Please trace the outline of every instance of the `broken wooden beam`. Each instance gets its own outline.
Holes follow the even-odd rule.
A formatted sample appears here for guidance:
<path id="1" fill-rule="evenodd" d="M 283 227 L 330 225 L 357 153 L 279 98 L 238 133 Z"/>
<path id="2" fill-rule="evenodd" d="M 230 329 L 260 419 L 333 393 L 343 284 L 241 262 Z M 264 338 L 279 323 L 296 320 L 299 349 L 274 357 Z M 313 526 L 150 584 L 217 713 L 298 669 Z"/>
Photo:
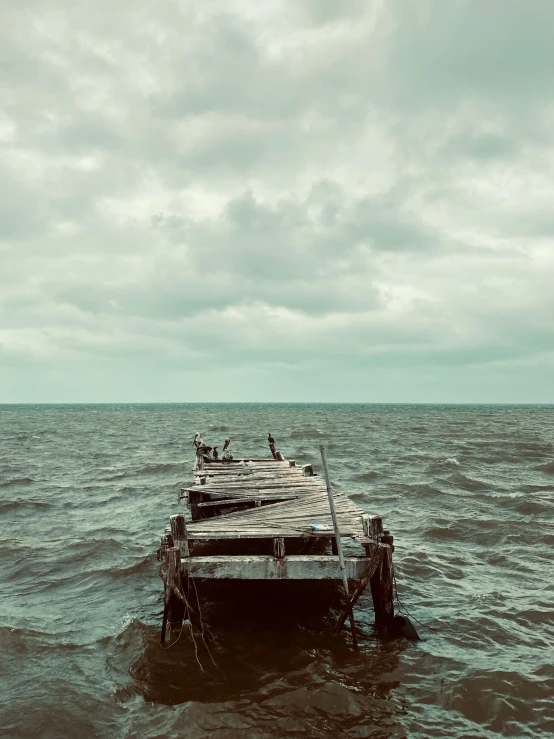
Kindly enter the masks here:
<path id="1" fill-rule="evenodd" d="M 344 608 L 337 621 L 335 628 L 336 631 L 340 631 L 346 619 L 349 615 L 349 611 L 355 604 L 369 582 L 370 582 L 381 562 L 382 556 L 382 548 L 377 546 L 369 562 L 367 567 L 356 586 L 350 597 L 348 606 Z"/>
<path id="2" fill-rule="evenodd" d="M 347 611 L 351 627 L 351 631 L 353 643 L 356 648 L 358 647 L 357 632 L 352 608 L 350 605 L 350 597 L 348 581 L 346 573 L 344 558 L 340 534 L 340 530 L 337 518 L 333 493 L 327 463 L 324 446 L 320 445 L 320 450 L 328 495 L 328 499 L 335 536 L 335 542 L 337 553 L 345 594 L 346 603 L 345 610 Z"/>

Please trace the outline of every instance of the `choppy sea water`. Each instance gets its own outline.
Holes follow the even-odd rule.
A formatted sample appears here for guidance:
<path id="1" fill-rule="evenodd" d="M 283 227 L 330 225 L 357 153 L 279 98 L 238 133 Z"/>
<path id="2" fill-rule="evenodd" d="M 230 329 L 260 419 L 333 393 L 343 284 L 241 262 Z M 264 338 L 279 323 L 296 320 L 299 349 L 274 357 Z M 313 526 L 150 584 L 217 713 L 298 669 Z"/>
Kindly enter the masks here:
<path id="1" fill-rule="evenodd" d="M 554 737 L 554 407 L 339 405 L 97 405 L 93 406 L 0 406 L 0 735 L 7 737 L 225 738 L 246 737 Z M 325 444 L 334 484 L 371 513 L 381 514 L 395 538 L 395 566 L 400 602 L 428 629 L 416 624 L 423 641 L 381 640 L 373 636 L 370 596 L 362 596 L 356 609 L 362 650 L 353 653 L 347 631 L 337 635 L 331 631 L 341 594 L 280 582 L 272 588 L 223 583 L 219 593 L 200 587 L 203 615 L 216 639 L 210 653 L 186 631 L 170 650 L 159 646 L 162 589 L 155 552 L 170 514 L 176 512 L 179 484 L 189 479 L 195 429 L 211 444 L 231 435 L 234 454 L 268 454 L 265 440 L 270 430 L 285 456 L 320 468 L 318 445 Z"/>

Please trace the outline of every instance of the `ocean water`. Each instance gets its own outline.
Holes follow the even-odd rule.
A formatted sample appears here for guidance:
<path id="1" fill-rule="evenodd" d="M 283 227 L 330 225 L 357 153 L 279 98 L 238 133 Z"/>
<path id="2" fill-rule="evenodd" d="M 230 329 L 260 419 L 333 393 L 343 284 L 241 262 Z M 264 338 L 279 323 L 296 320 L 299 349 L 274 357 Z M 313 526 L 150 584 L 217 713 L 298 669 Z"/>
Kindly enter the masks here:
<path id="1" fill-rule="evenodd" d="M 0 734 L 4 737 L 222 738 L 309 737 L 534 737 L 554 737 L 554 406 L 250 405 L 0 406 Z M 400 603 L 416 618 L 422 641 L 382 640 L 373 635 L 371 599 L 364 594 L 355 611 L 361 634 L 361 651 L 352 651 L 348 630 L 334 635 L 331 628 L 340 604 L 340 590 L 287 583 L 256 585 L 227 582 L 198 588 L 203 617 L 216 639 L 209 650 L 186 630 L 169 650 L 159 645 L 162 587 L 155 554 L 169 515 L 180 510 L 176 501 L 181 483 L 191 479 L 192 435 L 198 429 L 209 444 L 231 435 L 233 454 L 268 454 L 265 440 L 270 430 L 284 456 L 320 468 L 318 444 L 325 444 L 333 482 L 369 513 L 379 513 L 395 538 L 395 569 Z"/>

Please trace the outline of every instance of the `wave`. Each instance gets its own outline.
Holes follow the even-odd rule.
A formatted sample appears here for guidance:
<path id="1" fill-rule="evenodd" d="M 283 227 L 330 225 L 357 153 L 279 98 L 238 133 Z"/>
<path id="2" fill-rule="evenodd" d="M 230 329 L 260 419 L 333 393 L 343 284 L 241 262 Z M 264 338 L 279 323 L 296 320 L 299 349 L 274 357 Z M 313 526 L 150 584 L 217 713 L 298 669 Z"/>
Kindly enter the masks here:
<path id="1" fill-rule="evenodd" d="M 366 472 L 357 474 L 350 477 L 352 481 L 366 482 L 370 482 L 382 476 L 381 473 L 374 471 L 370 471 Z"/>
<path id="2" fill-rule="evenodd" d="M 105 572 L 105 575 L 111 578 L 117 578 L 122 577 L 126 578 L 130 575 L 146 573 L 151 571 L 153 563 L 156 561 L 156 554 L 152 552 L 142 559 L 125 567 L 120 567 L 111 569 Z"/>
<path id="3" fill-rule="evenodd" d="M 454 457 L 450 457 L 452 458 L 447 458 L 444 462 L 445 466 L 447 464 L 452 466 L 459 467 L 460 465 L 459 461 Z"/>
<path id="4" fill-rule="evenodd" d="M 122 479 L 126 477 L 131 476 L 132 473 L 128 472 L 119 472 L 119 473 L 112 475 L 99 477 L 100 480 L 106 481 L 110 481 Z"/>
<path id="5" fill-rule="evenodd" d="M 19 658 L 24 655 L 28 655 L 31 644 L 33 653 L 34 654 L 43 652 L 56 654 L 63 651 L 76 651 L 82 649 L 80 645 L 72 643 L 65 643 L 61 641 L 58 634 L 52 634 L 31 629 L 20 628 L 4 626 L 0 626 L 0 645 L 4 656 L 16 655 Z"/>
<path id="6" fill-rule="evenodd" d="M 428 484 L 415 483 L 401 486 L 404 490 L 408 490 L 420 496 L 426 496 L 428 495 L 433 497 L 437 495 L 444 495 L 444 492 L 438 488 Z"/>
<path id="7" fill-rule="evenodd" d="M 433 462 L 427 469 L 427 473 L 437 473 L 446 471 L 450 470 L 454 470 L 460 467 L 460 463 L 455 457 L 451 457 L 443 460 Z"/>
<path id="8" fill-rule="evenodd" d="M 40 501 L 24 500 L 19 500 L 17 501 L 8 501 L 0 504 L 0 513 L 6 513 L 10 511 L 28 508 L 43 510 L 50 509 L 55 507 L 51 504 Z"/>
<path id="9" fill-rule="evenodd" d="M 328 438 L 329 435 L 325 432 L 315 427 L 309 427 L 307 428 L 294 430 L 290 434 L 290 439 L 303 439 L 307 440 L 311 439 Z"/>
<path id="10" fill-rule="evenodd" d="M 530 500 L 519 502 L 519 504 L 514 508 L 517 512 L 523 515 L 533 515 L 547 513 L 550 509 L 550 505 L 536 501 Z"/>
<path id="11" fill-rule="evenodd" d="M 554 476 L 554 462 L 550 462 L 545 464 L 537 466 L 535 469 L 539 471 L 545 472 L 547 474 L 553 474 Z"/>
<path id="12" fill-rule="evenodd" d="M 448 481 L 458 487 L 471 492 L 476 491 L 487 491 L 494 488 L 487 482 L 466 476 L 460 473 L 455 473 L 449 476 Z"/>
<path id="13" fill-rule="evenodd" d="M 554 491 L 554 485 L 550 484 L 545 485 L 525 485 L 522 487 L 522 491 L 531 493 L 536 492 L 540 493 L 541 492 L 550 492 Z"/>
<path id="14" fill-rule="evenodd" d="M 166 464 L 149 465 L 137 470 L 133 470 L 121 471 L 111 475 L 100 476 L 97 479 L 103 482 L 109 482 L 131 478 L 138 475 L 158 474 L 168 472 L 183 472 L 183 463 L 168 463 Z M 135 488 L 124 488 L 124 490 L 132 490 Z M 100 486 L 93 486 L 96 488 Z"/>
<path id="15" fill-rule="evenodd" d="M 159 464 L 155 465 L 147 466 L 139 470 L 137 474 L 153 474 L 167 472 L 178 471 L 182 471 L 183 467 L 183 463 L 168 463 L 164 464 Z"/>
<path id="16" fill-rule="evenodd" d="M 105 574 L 108 570 L 102 569 L 104 558 L 123 551 L 127 549 L 126 545 L 113 536 L 106 536 L 106 538 L 99 538 L 102 530 L 98 529 L 94 538 L 72 540 L 68 540 L 64 548 L 64 552 L 59 554 L 58 561 L 45 563 L 49 565 L 54 565 L 54 571 L 66 571 L 64 565 L 69 562 L 76 565 L 80 563 L 94 563 L 100 566 L 99 570 Z M 106 529 L 106 533 L 120 534 L 122 532 Z M 49 545 L 46 540 L 45 545 Z"/>
<path id="17" fill-rule="evenodd" d="M 434 527 L 430 528 L 423 532 L 423 535 L 428 538 L 441 541 L 443 540 L 458 539 L 460 536 L 460 529 L 453 526 L 440 527 L 439 525 Z"/>
<path id="18" fill-rule="evenodd" d="M 35 482 L 35 480 L 31 478 L 15 478 L 4 482 L 0 482 L 0 488 L 18 485 L 24 485 L 31 484 Z"/>
<path id="19" fill-rule="evenodd" d="M 41 437 L 41 436 L 57 434 L 58 433 L 56 429 L 45 429 L 39 430 L 33 433 L 27 432 L 17 432 L 6 436 L 0 437 L 2 441 L 23 441 L 31 439 L 37 439 Z"/>

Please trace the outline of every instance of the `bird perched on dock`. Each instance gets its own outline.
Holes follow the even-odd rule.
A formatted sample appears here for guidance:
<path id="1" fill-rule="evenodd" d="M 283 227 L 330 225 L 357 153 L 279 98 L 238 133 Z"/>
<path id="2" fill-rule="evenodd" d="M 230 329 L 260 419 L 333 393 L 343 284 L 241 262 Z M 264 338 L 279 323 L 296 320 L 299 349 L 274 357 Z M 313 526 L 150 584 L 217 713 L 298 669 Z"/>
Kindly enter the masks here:
<path id="1" fill-rule="evenodd" d="M 194 446 L 198 448 L 199 444 L 197 440 L 200 435 L 199 432 L 195 432 L 193 443 Z"/>
<path id="2" fill-rule="evenodd" d="M 213 459 L 218 459 L 218 453 L 217 448 L 218 447 L 214 446 L 212 452 Z"/>
<path id="3" fill-rule="evenodd" d="M 223 453 L 224 452 L 228 449 L 231 440 L 230 437 L 226 437 L 224 441 Z"/>
<path id="4" fill-rule="evenodd" d="M 275 445 L 275 440 L 272 436 L 271 433 L 268 433 L 268 441 L 270 445 Z"/>

